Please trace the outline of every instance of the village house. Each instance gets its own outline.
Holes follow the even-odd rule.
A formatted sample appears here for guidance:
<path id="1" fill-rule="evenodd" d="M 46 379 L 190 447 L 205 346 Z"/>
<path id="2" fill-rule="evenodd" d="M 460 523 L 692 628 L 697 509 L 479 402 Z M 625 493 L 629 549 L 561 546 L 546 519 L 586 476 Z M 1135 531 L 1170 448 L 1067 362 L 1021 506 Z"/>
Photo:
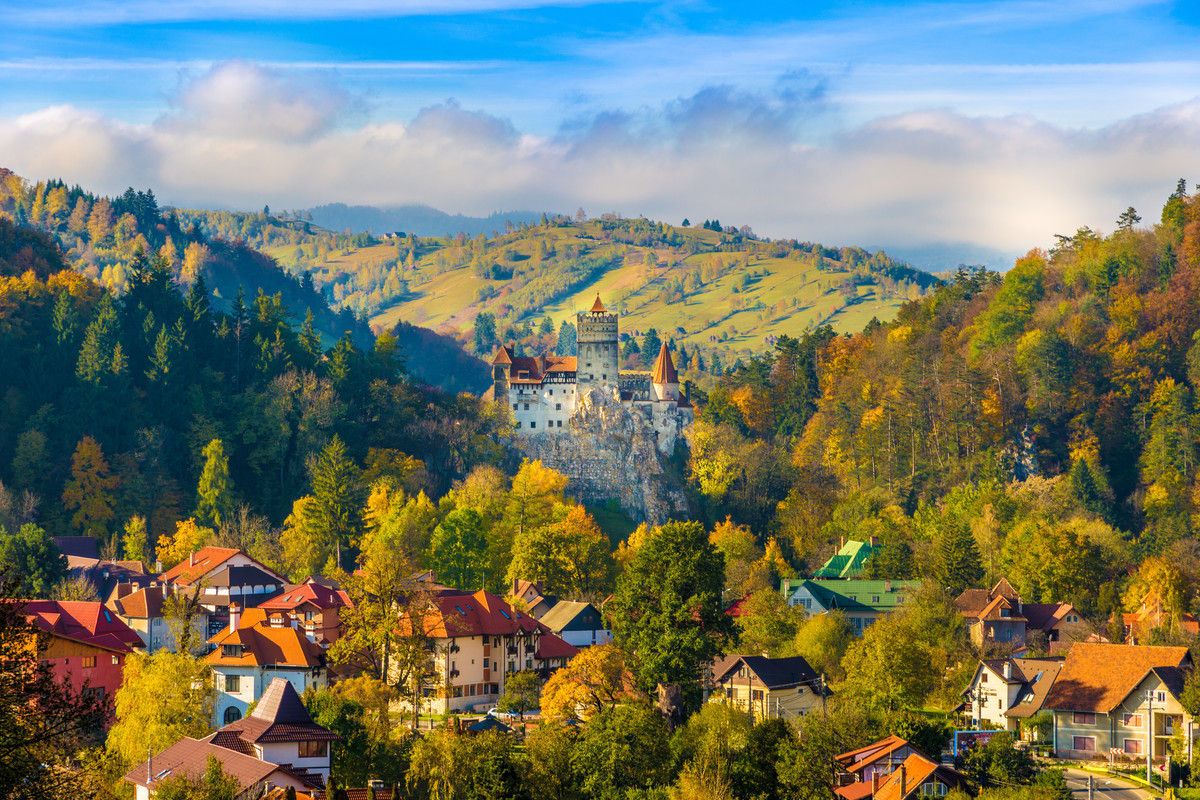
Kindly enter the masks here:
<path id="1" fill-rule="evenodd" d="M 574 601 L 559 601 L 538 618 L 540 622 L 569 644 L 576 647 L 609 644 L 613 639 L 612 631 L 605 626 L 600 610 L 590 603 Z"/>
<path id="2" fill-rule="evenodd" d="M 1181 611 L 1172 611 L 1165 605 L 1159 592 L 1152 590 L 1142 599 L 1138 610 L 1122 613 L 1126 642 L 1132 644 L 1146 643 L 1153 632 L 1162 629 L 1172 629 L 1178 633 L 1193 637 L 1200 635 L 1200 624 L 1195 615 Z"/>
<path id="3" fill-rule="evenodd" d="M 1050 652 L 1063 651 L 1071 642 L 1086 639 L 1093 631 L 1070 603 L 1025 603 L 1007 580 L 1002 577 L 992 589 L 966 588 L 954 602 L 954 606 L 964 617 L 967 623 L 971 640 L 981 650 L 1021 650 L 1031 643 L 1031 634 L 1037 632 Z"/>
<path id="4" fill-rule="evenodd" d="M 822 709 L 826 699 L 831 693 L 822 679 L 802 656 L 772 658 L 760 655 L 729 655 L 715 662 L 711 667 L 712 687 L 709 702 L 724 702 L 746 711 L 756 720 L 775 718 L 793 719 Z"/>
<path id="5" fill-rule="evenodd" d="M 218 725 L 233 723 L 243 717 L 248 706 L 258 700 L 277 677 L 288 681 L 299 694 L 311 687 L 318 690 L 328 685 L 324 650 L 298 629 L 288 614 L 280 612 L 270 615 L 261 608 L 242 611 L 235 602 L 230 608 L 230 626 L 208 640 L 215 649 L 201 660 L 212 668 L 217 692 L 214 715 Z"/>
<path id="6" fill-rule="evenodd" d="M 892 735 L 874 743 L 836 756 L 835 764 L 843 770 L 837 776 L 838 785 L 833 792 L 842 800 L 864 800 L 869 797 L 878 800 L 904 800 L 910 797 L 940 797 L 955 789 L 969 790 L 965 777 L 954 769 L 944 766 L 918 750 L 903 738 Z"/>
<path id="7" fill-rule="evenodd" d="M 1192 662 L 1187 647 L 1159 647 L 1075 642 L 1044 704 L 1053 714 L 1053 740 L 1056 753 L 1063 758 L 1107 758 L 1111 752 L 1141 760 L 1148 754 L 1160 764 L 1170 752 L 1172 736 L 1191 729 L 1191 719 L 1180 703 L 1179 697 Z"/>
<path id="8" fill-rule="evenodd" d="M 166 613 L 167 600 L 174 590 L 170 585 L 164 584 L 138 588 L 131 584 L 122 583 L 105 605 L 126 624 L 138 633 L 146 650 L 151 653 L 164 649 L 174 650 L 178 645 Z M 204 642 L 207 637 L 208 614 L 197 614 L 191 623 L 193 631 L 193 641 Z"/>
<path id="9" fill-rule="evenodd" d="M 941 764 L 918 752 L 910 754 L 889 776 L 880 780 L 879 786 L 873 788 L 870 796 L 877 800 L 906 800 L 912 797 L 943 797 L 954 789 L 968 789 L 965 776 L 952 768 Z"/>
<path id="10" fill-rule="evenodd" d="M 38 656 L 39 660 L 50 664 L 55 678 L 66 683 L 76 692 L 111 696 L 122 686 L 125 658 L 143 645 L 139 635 L 100 603 L 92 601 L 66 601 L 32 600 L 22 602 L 22 612 L 28 621 L 41 635 Z"/>
<path id="11" fill-rule="evenodd" d="M 552 608 L 558 601 L 557 596 L 545 594 L 542 581 L 514 580 L 511 598 L 516 606 L 522 608 L 535 618 L 540 618 Z"/>
<path id="12" fill-rule="evenodd" d="M 280 594 L 259 604 L 259 608 L 266 612 L 284 612 L 309 639 L 324 646 L 331 644 L 338 638 L 340 629 L 340 609 L 353 605 L 347 593 L 323 580 L 311 576 L 301 584 L 284 586 Z"/>
<path id="13" fill-rule="evenodd" d="M 985 722 L 996 728 L 1021 733 L 1022 738 L 1031 738 L 1033 732 L 1027 722 L 1044 707 L 1045 701 L 1058 676 L 1063 664 L 1062 659 L 1048 658 L 1019 658 L 1007 657 L 981 660 L 964 695 L 967 699 L 963 711 L 979 726 Z"/>
<path id="14" fill-rule="evenodd" d="M 243 609 L 256 607 L 265 600 L 275 596 L 286 582 L 282 576 L 236 548 L 204 547 L 160 576 L 160 581 L 171 585 L 178 591 L 198 591 L 198 600 L 209 616 L 208 636 L 215 635 L 228 622 L 230 605 L 236 603 Z"/>
<path id="15" fill-rule="evenodd" d="M 400 619 L 400 632 L 406 635 L 415 633 L 428 639 L 432 668 L 437 680 L 424 691 L 423 713 L 447 713 L 469 710 L 485 710 L 494 707 L 510 675 L 523 670 L 538 670 L 544 678 L 580 651 L 528 614 L 518 611 L 496 595 L 483 591 L 472 593 L 449 590 L 432 597 L 428 608 L 416 619 L 409 613 Z"/>
<path id="16" fill-rule="evenodd" d="M 877 779 L 889 774 L 911 755 L 920 752 L 902 737 L 891 735 L 883 739 L 862 747 L 835 756 L 835 762 L 849 777 L 848 784 L 853 783 L 870 785 L 878 783 Z M 853 793 L 862 791 L 863 786 L 859 786 Z"/>
<path id="17" fill-rule="evenodd" d="M 837 610 L 843 613 L 856 634 L 860 634 L 880 617 L 901 607 L 920 587 L 920 581 L 841 579 L 803 579 L 799 580 L 784 578 L 781 582 L 781 591 L 788 605 L 802 607 L 809 614 L 815 615 Z"/>

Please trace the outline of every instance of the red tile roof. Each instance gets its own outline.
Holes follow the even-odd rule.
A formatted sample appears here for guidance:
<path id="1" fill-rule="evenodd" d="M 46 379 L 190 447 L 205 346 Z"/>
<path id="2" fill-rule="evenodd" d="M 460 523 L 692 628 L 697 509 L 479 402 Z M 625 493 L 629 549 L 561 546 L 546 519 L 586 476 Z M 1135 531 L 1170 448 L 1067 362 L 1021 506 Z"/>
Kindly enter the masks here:
<path id="1" fill-rule="evenodd" d="M 212 742 L 242 752 L 253 752 L 247 748 L 249 744 L 302 741 L 339 741 L 341 737 L 314 722 L 291 683 L 283 678 L 274 678 L 250 715 L 224 726 L 213 735 Z"/>
<path id="2" fill-rule="evenodd" d="M 426 635 L 435 638 L 446 638 L 485 635 L 539 634 L 537 658 L 569 657 L 579 653 L 578 649 L 568 644 L 550 631 L 548 627 L 529 615 L 518 611 L 498 596 L 482 590 L 471 594 L 455 591 L 444 592 L 432 598 L 433 611 L 421 621 Z M 398 627 L 402 635 L 408 632 L 411 623 L 407 617 L 401 617 Z"/>
<path id="3" fill-rule="evenodd" d="M 210 572 L 229 559 L 241 552 L 237 548 L 205 547 L 189 555 L 189 558 L 162 574 L 161 580 L 187 585 Z"/>
<path id="4" fill-rule="evenodd" d="M 301 632 L 290 626 L 270 626 L 266 624 L 266 614 L 260 609 L 247 609 L 243 613 L 237 630 L 231 631 L 228 627 L 208 640 L 217 648 L 202 659 L 206 663 L 219 666 L 264 666 L 271 665 L 301 667 L 312 667 L 322 664 L 323 649 L 312 642 Z M 223 655 L 223 646 L 242 645 L 242 656 Z"/>
<path id="5" fill-rule="evenodd" d="M 124 776 L 125 780 L 140 786 L 153 786 L 155 782 L 181 774 L 195 780 L 204 774 L 209 756 L 217 758 L 226 774 L 238 783 L 240 790 L 244 791 L 275 773 L 292 774 L 278 765 L 216 744 L 211 741 L 185 737 L 152 758 L 149 762 L 143 762 Z"/>
<path id="6" fill-rule="evenodd" d="M 281 594 L 256 606 L 264 610 L 293 610 L 307 603 L 321 610 L 351 606 L 352 604 L 347 593 L 343 590 L 328 587 L 310 580 L 301 584 L 285 586 Z"/>
<path id="7" fill-rule="evenodd" d="M 1191 662 L 1187 647 L 1144 646 L 1075 642 L 1072 646 L 1054 684 L 1045 700 L 1044 707 L 1051 709 L 1108 713 L 1118 706 L 1155 667 L 1182 667 Z"/>
<path id="8" fill-rule="evenodd" d="M 132 648 L 144 646 L 140 636 L 101 603 L 92 601 L 66 601 L 33 600 L 21 601 L 23 613 L 32 624 L 51 635 L 94 646 L 114 652 L 125 653 L 131 652 Z"/>
<path id="9" fill-rule="evenodd" d="M 601 314 L 606 313 L 606 309 L 602 303 L 599 294 L 597 294 L 594 303 L 590 310 L 590 313 L 597 314 Z"/>
<path id="10" fill-rule="evenodd" d="M 871 744 L 835 756 L 834 760 L 850 772 L 856 772 L 899 749 L 911 745 L 904 739 L 895 735 L 891 735 Z"/>
<path id="11" fill-rule="evenodd" d="M 954 770 L 940 765 L 919 753 L 914 753 L 905 759 L 901 767 L 894 770 L 884 781 L 875 795 L 875 800 L 902 800 L 916 793 L 922 784 L 931 778 L 935 778 L 952 788 L 960 786 L 964 781 L 963 775 Z M 904 788 L 899 784 L 902 774 L 904 778 Z"/>

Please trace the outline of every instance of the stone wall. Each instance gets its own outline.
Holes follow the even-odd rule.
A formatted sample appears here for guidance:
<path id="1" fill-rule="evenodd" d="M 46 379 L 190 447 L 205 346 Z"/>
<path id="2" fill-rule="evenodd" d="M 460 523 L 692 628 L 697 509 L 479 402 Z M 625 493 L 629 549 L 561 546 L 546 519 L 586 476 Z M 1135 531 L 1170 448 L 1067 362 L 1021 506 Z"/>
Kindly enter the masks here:
<path id="1" fill-rule="evenodd" d="M 670 485 L 662 465 L 657 444 L 658 434 L 644 416 L 624 407 L 612 389 L 580 387 L 575 409 L 564 428 L 564 434 L 532 433 L 517 438 L 516 443 L 526 455 L 568 476 L 568 492 L 582 502 L 598 503 L 614 498 L 635 521 L 659 524 L 689 515 L 686 497 L 680 489 Z"/>

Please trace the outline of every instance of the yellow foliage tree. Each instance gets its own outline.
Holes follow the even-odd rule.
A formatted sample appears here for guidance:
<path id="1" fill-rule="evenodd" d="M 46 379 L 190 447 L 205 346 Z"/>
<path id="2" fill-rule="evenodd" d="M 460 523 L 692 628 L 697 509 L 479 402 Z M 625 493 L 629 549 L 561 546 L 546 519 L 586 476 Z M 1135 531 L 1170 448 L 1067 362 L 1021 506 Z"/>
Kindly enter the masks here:
<path id="1" fill-rule="evenodd" d="M 203 546 L 213 534 L 212 529 L 198 526 L 192 517 L 177 523 L 174 534 L 165 536 L 159 540 L 156 550 L 156 559 L 162 562 L 164 569 L 168 569 L 183 562 L 189 555 Z"/>
<path id="2" fill-rule="evenodd" d="M 114 517 L 114 498 L 112 493 L 119 483 L 119 479 L 110 473 L 99 444 L 91 436 L 85 436 L 79 442 L 72 458 L 71 479 L 64 488 L 62 500 L 68 510 L 74 510 L 71 523 L 87 535 L 102 536 L 106 534 L 108 524 Z"/>
<path id="3" fill-rule="evenodd" d="M 548 591 L 571 598 L 587 598 L 599 600 L 607 588 L 611 567 L 610 545 L 606 536 L 582 506 L 571 506 L 562 520 L 543 527 L 527 529 L 514 540 L 512 557 L 506 578 L 510 584 L 519 579 L 543 582 Z"/>
<path id="4" fill-rule="evenodd" d="M 585 649 L 552 675 L 543 688 L 541 700 L 542 716 L 548 720 L 557 721 L 588 718 L 614 706 L 627 695 L 625 691 L 627 671 L 625 654 L 618 646 L 609 644 L 590 647 Z"/>

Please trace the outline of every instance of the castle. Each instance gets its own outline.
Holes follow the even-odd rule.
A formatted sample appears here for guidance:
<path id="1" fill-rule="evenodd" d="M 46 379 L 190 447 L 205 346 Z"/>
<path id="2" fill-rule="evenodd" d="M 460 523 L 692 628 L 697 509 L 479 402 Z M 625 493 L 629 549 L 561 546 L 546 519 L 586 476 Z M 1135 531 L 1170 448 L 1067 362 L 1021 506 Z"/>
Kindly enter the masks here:
<path id="1" fill-rule="evenodd" d="M 678 376 L 667 346 L 663 344 L 651 372 L 619 372 L 618 314 L 607 312 L 598 295 L 590 311 L 577 314 L 577 357 L 552 356 L 518 357 L 508 345 L 499 347 L 492 361 L 493 386 L 485 393 L 484 399 L 511 405 L 519 437 L 545 433 L 569 435 L 571 415 L 593 389 L 610 396 L 630 412 L 641 417 L 656 434 L 656 446 L 661 453 L 670 456 L 679 437 L 693 418 L 693 409 L 687 398 L 681 395 Z"/>

